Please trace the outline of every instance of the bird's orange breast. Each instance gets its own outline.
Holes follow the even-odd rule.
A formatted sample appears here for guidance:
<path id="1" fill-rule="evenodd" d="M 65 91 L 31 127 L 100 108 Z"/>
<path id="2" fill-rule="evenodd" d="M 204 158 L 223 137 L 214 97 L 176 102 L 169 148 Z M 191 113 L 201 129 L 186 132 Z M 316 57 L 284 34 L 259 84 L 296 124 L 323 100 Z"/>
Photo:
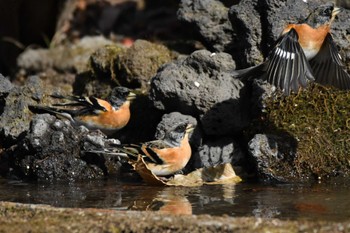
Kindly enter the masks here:
<path id="1" fill-rule="evenodd" d="M 293 28 L 297 33 L 299 38 L 298 41 L 301 46 L 303 49 L 307 57 L 310 58 L 314 56 L 318 52 L 322 45 L 326 37 L 330 30 L 330 26 L 328 25 L 324 25 L 317 28 L 313 28 L 307 24 L 290 24 L 283 30 L 282 35 L 288 32 Z M 310 54 L 310 56 L 307 55 Z"/>
<path id="2" fill-rule="evenodd" d="M 130 114 L 129 105 L 127 102 L 120 107 L 117 111 L 109 110 L 105 112 L 101 112 L 99 115 L 89 116 L 82 116 L 80 117 L 80 121 L 84 122 L 86 125 L 94 127 L 101 128 L 119 129 L 124 127 L 128 122 L 130 118 Z"/>
<path id="3" fill-rule="evenodd" d="M 177 164 L 180 166 L 184 167 L 187 163 L 189 160 L 191 156 L 191 149 L 190 145 L 188 141 L 188 136 L 186 135 L 182 141 L 180 147 L 167 148 L 161 149 L 154 149 L 154 151 L 158 154 L 161 159 L 169 163 L 173 164 Z"/>

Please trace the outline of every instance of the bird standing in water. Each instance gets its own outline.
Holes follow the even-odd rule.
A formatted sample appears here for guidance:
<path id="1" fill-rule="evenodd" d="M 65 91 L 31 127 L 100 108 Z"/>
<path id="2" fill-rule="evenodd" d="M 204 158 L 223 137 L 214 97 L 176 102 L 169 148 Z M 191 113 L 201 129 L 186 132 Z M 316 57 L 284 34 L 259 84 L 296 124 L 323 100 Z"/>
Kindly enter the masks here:
<path id="1" fill-rule="evenodd" d="M 137 160 L 140 155 L 143 158 L 148 169 L 152 171 L 155 176 L 166 176 L 174 174 L 184 168 L 190 159 L 192 154 L 191 147 L 189 143 L 189 133 L 193 131 L 194 128 L 192 124 L 184 123 L 180 123 L 166 133 L 164 139 L 151 141 L 139 144 L 118 145 L 108 148 L 104 148 L 100 150 L 87 151 L 87 152 L 98 153 L 120 156 L 132 160 Z"/>

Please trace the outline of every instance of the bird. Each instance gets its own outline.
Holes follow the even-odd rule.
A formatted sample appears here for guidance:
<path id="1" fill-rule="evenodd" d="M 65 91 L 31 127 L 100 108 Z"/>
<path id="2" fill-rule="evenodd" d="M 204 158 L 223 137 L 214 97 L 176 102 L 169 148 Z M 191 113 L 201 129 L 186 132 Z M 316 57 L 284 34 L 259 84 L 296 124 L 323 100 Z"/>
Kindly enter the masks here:
<path id="1" fill-rule="evenodd" d="M 315 82 L 324 85 L 330 85 L 343 90 L 350 90 L 350 76 L 346 71 L 339 52 L 330 32 L 331 25 L 337 14 L 341 12 L 341 8 L 335 7 L 333 3 L 327 3 L 317 7 L 310 13 L 306 19 L 298 23 L 286 25 L 275 45 L 264 62 L 259 65 L 240 70 L 233 71 L 233 75 L 243 81 L 254 77 L 261 76 L 270 83 L 282 90 L 285 95 L 289 95 L 292 91 L 297 93 L 300 87 L 306 88 L 309 82 Z"/>
<path id="2" fill-rule="evenodd" d="M 51 95 L 51 97 L 64 100 L 68 100 L 68 102 L 54 104 L 53 107 L 36 105 L 30 105 L 29 108 L 32 112 L 46 113 L 50 113 L 70 120 L 73 124 L 78 126 L 83 125 L 90 130 L 99 130 L 108 136 L 109 136 L 126 126 L 130 119 L 131 114 L 130 111 L 130 103 L 136 98 L 135 94 L 125 87 L 114 87 L 107 100 L 100 99 L 92 96 L 88 97 L 80 96 L 65 96 L 58 94 Z"/>
<path id="3" fill-rule="evenodd" d="M 189 140 L 189 135 L 194 129 L 192 124 L 182 122 L 177 124 L 165 133 L 164 138 L 162 139 L 150 141 L 138 144 L 113 145 L 105 148 L 86 151 L 88 152 L 105 154 L 110 155 L 114 155 L 126 158 L 130 161 L 136 161 L 139 157 L 143 158 L 148 169 L 156 176 L 169 176 L 183 169 L 187 164 L 191 157 L 192 152 Z"/>

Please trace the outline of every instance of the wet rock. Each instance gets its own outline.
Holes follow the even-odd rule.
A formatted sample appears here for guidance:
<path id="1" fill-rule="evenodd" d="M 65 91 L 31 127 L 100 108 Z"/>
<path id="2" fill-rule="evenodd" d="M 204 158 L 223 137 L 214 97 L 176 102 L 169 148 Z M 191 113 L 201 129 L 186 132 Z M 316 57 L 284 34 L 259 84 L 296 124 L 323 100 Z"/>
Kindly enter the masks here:
<path id="1" fill-rule="evenodd" d="M 179 7 L 178 14 L 178 18 L 181 20 L 189 23 L 193 26 L 193 30 L 198 30 L 203 38 L 205 43 L 210 49 L 214 49 L 216 51 L 228 51 L 232 45 L 234 33 L 230 22 L 228 19 L 228 13 L 229 9 L 220 1 L 206 0 L 182 0 Z"/>
<path id="2" fill-rule="evenodd" d="M 256 166 L 257 171 L 258 175 L 261 180 L 270 181 L 274 181 L 289 182 L 293 181 L 302 180 L 302 177 L 296 171 L 294 167 L 293 162 L 296 157 L 296 146 L 297 144 L 295 139 L 291 137 L 274 135 L 256 134 L 253 138 L 248 145 L 248 150 L 253 159 Z"/>
<path id="3" fill-rule="evenodd" d="M 76 180 L 97 178 L 101 178 L 106 175 L 115 174 L 117 169 L 121 165 L 117 162 L 97 155 L 91 156 L 81 153 L 81 148 L 88 148 L 104 146 L 107 141 L 106 136 L 99 132 L 90 132 L 84 127 L 74 128 L 67 119 L 63 121 L 58 119 L 54 116 L 47 114 L 41 114 L 33 117 L 30 128 L 27 135 L 23 139 L 18 142 L 16 147 L 7 152 L 12 155 L 9 164 L 11 173 L 21 178 L 27 178 L 39 180 Z M 114 162 L 114 166 L 110 165 Z"/>
<path id="4" fill-rule="evenodd" d="M 28 105 L 35 104 L 43 98 L 44 93 L 42 84 L 38 76 L 34 76 L 29 77 L 24 86 L 15 86 L 10 90 L 8 95 L 4 99 L 5 106 L 3 108 L 0 120 L 0 143 L 7 147 L 14 143 L 29 129 L 29 125 L 31 118 L 31 113 L 28 109 Z M 7 85 L 9 89 L 12 86 L 8 84 Z"/>
<path id="5" fill-rule="evenodd" d="M 184 60 L 179 60 L 163 66 L 152 80 L 151 84 L 150 97 L 154 103 L 155 107 L 166 112 L 170 112 L 177 111 L 183 114 L 191 115 L 201 120 L 202 126 L 202 130 L 208 135 L 218 135 L 233 134 L 241 130 L 248 122 L 248 117 L 245 106 L 246 99 L 244 87 L 241 81 L 233 78 L 228 71 L 235 68 L 235 64 L 230 55 L 225 53 L 212 54 L 204 49 L 193 53 Z"/>
<path id="6" fill-rule="evenodd" d="M 118 74 L 118 79 L 121 85 L 133 88 L 144 88 L 148 89 L 150 80 L 156 73 L 159 67 L 164 64 L 172 60 L 172 56 L 169 50 L 164 46 L 159 44 L 155 44 L 144 40 L 136 40 L 134 44 L 122 55 L 118 57 L 115 66 L 115 73 Z"/>
<path id="7" fill-rule="evenodd" d="M 197 168 L 206 167 L 210 167 L 225 163 L 231 163 L 237 166 L 241 164 L 244 159 L 245 161 L 245 155 L 239 146 L 233 138 L 223 137 L 224 138 L 209 140 L 199 147 L 197 153 L 193 155 L 194 159 L 194 167 Z"/>

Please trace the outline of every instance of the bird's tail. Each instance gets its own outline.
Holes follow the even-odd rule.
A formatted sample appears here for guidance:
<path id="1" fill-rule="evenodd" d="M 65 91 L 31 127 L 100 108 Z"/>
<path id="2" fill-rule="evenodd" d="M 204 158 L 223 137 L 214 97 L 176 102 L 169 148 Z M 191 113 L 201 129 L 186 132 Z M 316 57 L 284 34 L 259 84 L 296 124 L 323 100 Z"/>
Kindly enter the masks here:
<path id="1" fill-rule="evenodd" d="M 243 83 L 244 82 L 253 78 L 261 76 L 265 67 L 265 63 L 261 63 L 261 64 L 247 68 L 239 70 L 234 70 L 230 73 L 234 76 L 233 77 L 240 79 Z"/>
<path id="2" fill-rule="evenodd" d="M 67 100 L 71 102 L 59 103 L 54 104 L 54 106 L 88 106 L 93 105 L 87 99 L 87 98 L 79 96 L 71 96 L 73 95 L 68 96 L 64 96 L 60 94 L 53 94 L 49 96 L 56 99 Z"/>
<path id="3" fill-rule="evenodd" d="M 134 160 L 136 160 L 140 154 L 139 150 L 135 148 L 130 145 L 127 146 L 123 145 L 113 145 L 113 147 L 111 147 L 100 149 L 88 150 L 84 152 L 92 153 L 109 155 L 116 156 L 123 158 Z"/>
<path id="4" fill-rule="evenodd" d="M 49 113 L 58 117 L 62 117 L 71 121 L 71 122 L 75 122 L 74 121 L 72 114 L 73 114 L 70 110 L 62 109 L 51 107 L 35 105 L 29 105 L 28 107 L 32 112 L 37 113 Z"/>

